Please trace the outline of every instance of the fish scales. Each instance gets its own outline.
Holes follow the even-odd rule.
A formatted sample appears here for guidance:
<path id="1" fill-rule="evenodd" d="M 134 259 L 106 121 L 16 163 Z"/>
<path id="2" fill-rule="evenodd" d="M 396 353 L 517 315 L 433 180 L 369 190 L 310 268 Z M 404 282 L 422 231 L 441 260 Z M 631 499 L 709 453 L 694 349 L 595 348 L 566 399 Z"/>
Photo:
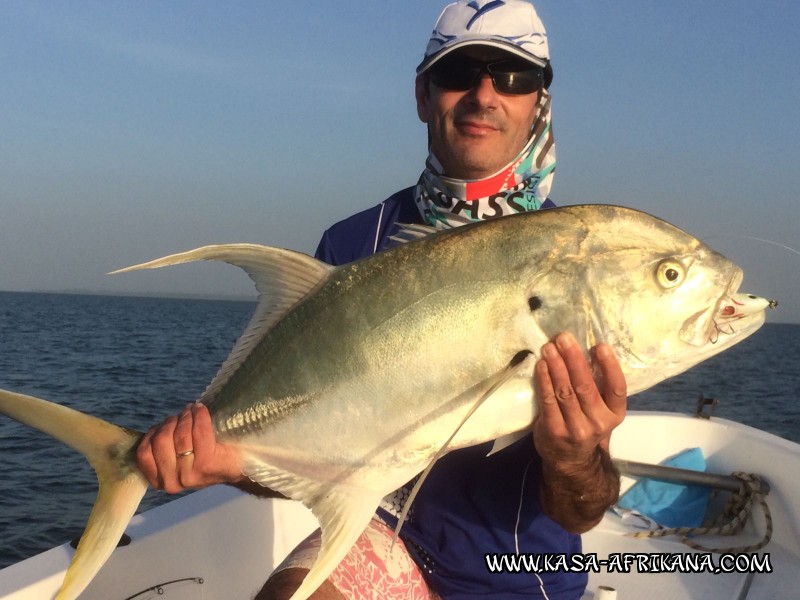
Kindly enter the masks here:
<path id="1" fill-rule="evenodd" d="M 220 415 L 261 402 L 274 407 L 275 419 L 263 425 L 267 428 L 288 415 L 278 407 L 286 403 L 301 413 L 304 400 L 315 390 L 337 390 L 320 396 L 322 402 L 341 401 L 342 418 L 330 424 L 328 430 L 356 434 L 350 429 L 356 425 L 376 431 L 373 419 L 387 416 L 397 394 L 371 399 L 373 389 L 387 385 L 401 391 L 404 412 L 412 405 L 428 405 L 430 397 L 447 393 L 458 379 L 466 389 L 508 363 L 509 343 L 492 349 L 493 338 L 474 335 L 471 314 L 497 313 L 490 308 L 501 303 L 518 284 L 506 276 L 498 280 L 503 265 L 497 257 L 489 261 L 501 269 L 478 269 L 474 275 L 455 282 L 447 281 L 450 264 L 436 263 L 435 246 L 424 242 L 415 247 L 409 246 L 339 269 L 316 294 L 291 310 L 256 348 L 217 397 Z M 411 397 L 403 383 L 409 373 L 435 361 L 454 372 L 447 382 L 437 383 L 424 376 Z M 365 418 L 352 420 L 356 409 L 350 399 L 362 400 L 370 397 L 371 403 L 358 409 Z M 431 350 L 432 357 L 422 351 L 409 355 L 401 351 L 403 344 Z M 477 324 L 484 330 L 499 330 L 497 319 Z M 421 258 L 443 268 L 419 269 L 417 262 Z M 385 273 L 391 273 L 403 286 L 387 285 Z M 530 344 L 521 340 L 511 343 L 514 353 Z M 443 358 L 451 354 L 454 364 L 443 364 Z M 388 373 L 375 370 L 388 365 L 394 367 Z M 520 298 L 520 310 L 529 310 Z M 500 252 L 499 256 L 512 257 L 509 252 Z M 442 252 L 451 255 L 446 244 Z M 488 363 L 486 355 L 496 358 Z M 414 337 L 408 340 L 409 329 Z"/>

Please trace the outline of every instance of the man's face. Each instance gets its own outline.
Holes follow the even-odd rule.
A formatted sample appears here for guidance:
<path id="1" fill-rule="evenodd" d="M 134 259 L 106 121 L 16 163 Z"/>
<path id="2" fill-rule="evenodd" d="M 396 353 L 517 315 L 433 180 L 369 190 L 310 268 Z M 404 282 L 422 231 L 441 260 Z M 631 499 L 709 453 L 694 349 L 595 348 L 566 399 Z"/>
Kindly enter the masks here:
<path id="1" fill-rule="evenodd" d="M 480 179 L 494 174 L 514 159 L 528 141 L 530 130 L 538 112 L 539 92 L 519 95 L 499 93 L 495 90 L 490 76 L 484 73 L 478 84 L 466 91 L 447 90 L 436 86 L 423 75 L 416 79 L 416 94 L 418 115 L 422 122 L 427 123 L 432 151 L 440 162 L 446 176 L 462 179 Z M 483 46 L 474 46 L 457 52 L 487 61 L 505 58 L 508 54 L 494 48 Z"/>

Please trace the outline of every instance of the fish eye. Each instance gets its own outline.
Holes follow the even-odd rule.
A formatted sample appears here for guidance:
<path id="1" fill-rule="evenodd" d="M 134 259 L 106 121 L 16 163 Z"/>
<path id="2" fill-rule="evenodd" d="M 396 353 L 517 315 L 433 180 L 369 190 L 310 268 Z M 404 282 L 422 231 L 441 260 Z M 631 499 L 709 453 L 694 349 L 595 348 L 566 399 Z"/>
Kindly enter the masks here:
<path id="1" fill-rule="evenodd" d="M 659 263 L 656 272 L 656 277 L 657 281 L 663 288 L 668 289 L 673 288 L 681 284 L 685 278 L 686 270 L 685 266 L 680 262 L 672 259 L 668 259 Z"/>

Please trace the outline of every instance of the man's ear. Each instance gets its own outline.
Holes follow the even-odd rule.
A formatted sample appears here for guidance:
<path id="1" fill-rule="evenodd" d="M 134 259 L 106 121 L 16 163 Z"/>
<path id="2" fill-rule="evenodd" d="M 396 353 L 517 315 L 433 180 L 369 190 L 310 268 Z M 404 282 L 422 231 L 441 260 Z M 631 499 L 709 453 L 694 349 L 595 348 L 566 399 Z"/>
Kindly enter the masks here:
<path id="1" fill-rule="evenodd" d="M 417 109 L 417 113 L 420 120 L 424 123 L 428 123 L 429 117 L 429 105 L 430 97 L 429 80 L 427 74 L 424 73 L 417 76 L 415 80 L 415 94 Z"/>

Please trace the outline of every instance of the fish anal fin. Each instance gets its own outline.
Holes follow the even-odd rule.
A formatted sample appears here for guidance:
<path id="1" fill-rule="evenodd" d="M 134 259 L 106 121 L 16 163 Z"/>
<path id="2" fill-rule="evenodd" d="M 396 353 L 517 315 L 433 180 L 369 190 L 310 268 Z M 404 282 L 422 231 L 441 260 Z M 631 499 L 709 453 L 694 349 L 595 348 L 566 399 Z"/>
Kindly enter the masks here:
<path id="1" fill-rule="evenodd" d="M 314 513 L 318 520 L 322 534 L 320 550 L 316 562 L 290 600 L 305 600 L 317 589 L 339 564 L 365 529 L 373 516 L 382 498 L 382 493 L 345 484 L 319 481 L 284 471 L 266 464 L 258 458 L 245 456 L 244 472 L 250 479 L 263 486 L 278 491 L 288 497 L 301 502 Z"/>
<path id="2" fill-rule="evenodd" d="M 299 588 L 295 591 L 290 600 L 305 600 L 321 585 L 340 563 L 366 528 L 373 517 L 381 499 L 379 494 L 365 493 L 361 490 L 343 490 L 339 489 L 327 495 L 310 508 L 318 518 L 322 532 L 321 547 L 316 561 Z"/>

